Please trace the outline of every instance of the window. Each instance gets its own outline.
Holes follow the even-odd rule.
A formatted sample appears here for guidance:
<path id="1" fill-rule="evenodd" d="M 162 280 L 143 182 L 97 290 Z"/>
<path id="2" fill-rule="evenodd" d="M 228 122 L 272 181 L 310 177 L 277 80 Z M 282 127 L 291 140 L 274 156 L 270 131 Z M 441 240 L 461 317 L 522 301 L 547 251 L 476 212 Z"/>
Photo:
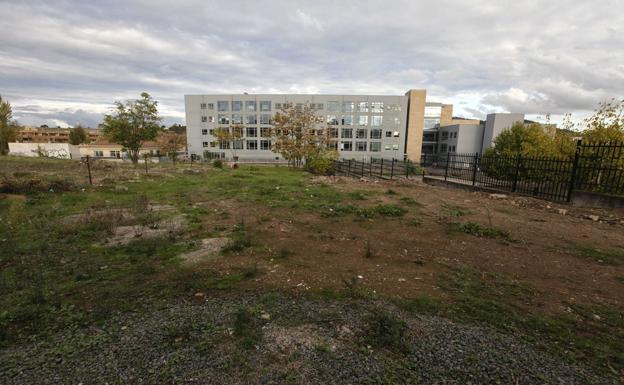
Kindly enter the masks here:
<path id="1" fill-rule="evenodd" d="M 260 128 L 260 136 L 263 137 L 270 137 L 271 135 L 271 129 L 267 127 L 264 127 Z"/>
<path id="2" fill-rule="evenodd" d="M 259 103 L 260 107 L 260 111 L 271 111 L 271 101 L 260 101 Z"/>
<path id="3" fill-rule="evenodd" d="M 338 119 L 336 115 L 327 115 L 327 124 L 332 125 L 338 125 L 339 123 Z"/>
<path id="4" fill-rule="evenodd" d="M 230 141 L 220 141 L 219 144 L 219 149 L 230 149 Z"/>
<path id="5" fill-rule="evenodd" d="M 401 110 L 401 106 L 396 104 L 386 105 L 386 111 L 391 112 L 400 112 Z"/>
<path id="6" fill-rule="evenodd" d="M 202 129 L 201 131 L 202 135 L 206 135 L 208 134 L 208 130 L 206 129 Z"/>
<path id="7" fill-rule="evenodd" d="M 383 102 L 372 102 L 371 105 L 371 112 L 379 113 L 383 112 L 384 104 Z"/>
<path id="8" fill-rule="evenodd" d="M 232 101 L 232 111 L 242 111 L 243 103 L 242 101 Z"/>
<path id="9" fill-rule="evenodd" d="M 211 143 L 210 141 L 210 147 L 215 148 L 217 146 L 217 142 L 216 141 L 212 141 Z"/>
<path id="10" fill-rule="evenodd" d="M 358 117 L 358 124 L 363 126 L 367 126 L 368 124 L 368 116 L 364 115 L 362 115 Z"/>
<path id="11" fill-rule="evenodd" d="M 365 152 L 367 147 L 367 142 L 356 142 L 356 151 L 361 152 Z"/>
<path id="12" fill-rule="evenodd" d="M 202 116 L 201 118 L 201 122 L 207 122 L 207 116 Z"/>
<path id="13" fill-rule="evenodd" d="M 299 112 L 302 112 L 304 108 L 304 104 L 302 103 L 297 103 L 295 107 L 295 110 Z"/>
<path id="14" fill-rule="evenodd" d="M 312 105 L 314 106 L 313 108 L 317 110 L 321 110 L 324 109 L 324 104 L 322 103 L 316 103 L 318 104 Z"/>
<path id="15" fill-rule="evenodd" d="M 328 102 L 327 103 L 327 111 L 332 112 L 339 112 L 339 102 L 337 101 L 330 101 Z"/>
<path id="16" fill-rule="evenodd" d="M 220 114 L 218 116 L 218 123 L 221 124 L 229 124 L 230 120 L 229 116 L 228 115 L 224 115 Z"/>
<path id="17" fill-rule="evenodd" d="M 121 152 L 117 150 L 114 150 L 110 151 L 110 156 L 116 158 L 120 158 L 121 156 Z"/>
<path id="18" fill-rule="evenodd" d="M 209 116 L 208 118 L 208 122 L 213 123 L 215 122 L 215 120 L 214 116 Z"/>
<path id="19" fill-rule="evenodd" d="M 392 137 L 392 131 L 386 131 L 385 133 L 385 137 Z"/>
<path id="20" fill-rule="evenodd" d="M 382 130 L 380 129 L 371 129 L 370 136 L 371 139 L 381 139 L 382 135 Z"/>
<path id="21" fill-rule="evenodd" d="M 246 136 L 249 137 L 257 137 L 257 128 L 255 127 L 246 127 Z"/>
<path id="22" fill-rule="evenodd" d="M 247 140 L 247 150 L 256 150 L 258 149 L 258 145 L 257 140 Z"/>
<path id="23" fill-rule="evenodd" d="M 283 106 L 282 103 L 276 103 L 275 106 L 276 110 L 281 110 Z"/>
<path id="24" fill-rule="evenodd" d="M 399 131 L 394 131 L 393 134 L 394 137 L 399 137 L 400 135 Z"/>
<path id="25" fill-rule="evenodd" d="M 367 138 L 367 129 L 357 129 L 356 132 L 356 138 L 364 139 Z"/>
<path id="26" fill-rule="evenodd" d="M 209 134 L 212 136 L 214 136 L 214 129 L 209 129 Z"/>
<path id="27" fill-rule="evenodd" d="M 202 141 L 202 145 L 204 148 L 209 147 L 209 142 L 204 141 L 203 143 Z"/>
<path id="28" fill-rule="evenodd" d="M 353 102 L 347 101 L 342 103 L 342 111 L 345 112 L 353 112 L 355 108 L 355 103 Z"/>
<path id="29" fill-rule="evenodd" d="M 456 150 L 456 146 L 454 145 L 449 147 L 449 152 L 455 152 Z"/>
<path id="30" fill-rule="evenodd" d="M 447 151 L 447 144 L 440 144 L 439 151 L 441 153 L 446 153 Z"/>
<path id="31" fill-rule="evenodd" d="M 243 128 L 241 127 L 232 127 L 232 132 L 235 137 L 242 137 L 243 135 Z"/>
<path id="32" fill-rule="evenodd" d="M 383 116 L 378 115 L 374 115 L 372 116 L 371 117 L 371 126 L 381 126 L 383 122 Z"/>
<path id="33" fill-rule="evenodd" d="M 261 114 L 260 117 L 260 124 L 270 124 L 272 123 L 271 119 L 271 115 L 269 114 Z"/>
<path id="34" fill-rule="evenodd" d="M 397 150 L 399 149 L 399 145 L 397 144 L 393 144 L 392 147 L 393 150 Z"/>
<path id="35" fill-rule="evenodd" d="M 200 107 L 202 110 L 205 109 L 206 109 L 206 103 L 202 103 L 201 102 Z"/>
<path id="36" fill-rule="evenodd" d="M 256 101 L 246 101 L 245 104 L 246 107 L 245 108 L 246 111 L 256 111 Z"/>
<path id="37" fill-rule="evenodd" d="M 344 115 L 342 118 L 342 125 L 352 125 L 353 123 L 353 115 Z"/>
<path id="38" fill-rule="evenodd" d="M 391 145 L 388 145 L 388 144 L 384 146 L 384 150 L 391 150 Z"/>
<path id="39" fill-rule="evenodd" d="M 214 110 L 214 103 L 209 103 L 207 104 L 208 110 Z"/>
<path id="40" fill-rule="evenodd" d="M 341 150 L 344 151 L 352 151 L 353 149 L 353 143 L 351 142 L 341 142 Z"/>
<path id="41" fill-rule="evenodd" d="M 452 137 L 457 138 L 458 133 L 456 132 L 454 132 L 454 136 Z"/>
<path id="42" fill-rule="evenodd" d="M 271 146 L 271 141 L 269 140 L 261 140 L 260 143 L 260 150 L 270 150 Z"/>
<path id="43" fill-rule="evenodd" d="M 233 150 L 234 149 L 243 149 L 243 140 L 234 140 L 232 143 Z"/>
<path id="44" fill-rule="evenodd" d="M 229 107 L 229 102 L 227 101 L 218 101 L 217 103 L 218 107 L 218 111 L 228 111 Z"/>
<path id="45" fill-rule="evenodd" d="M 353 136 L 353 129 L 349 128 L 342 128 L 341 133 L 341 138 L 352 138 Z"/>
<path id="46" fill-rule="evenodd" d="M 329 143 L 328 144 L 328 148 L 332 150 L 337 150 L 338 148 L 338 143 L 334 141 Z"/>
<path id="47" fill-rule="evenodd" d="M 440 121 L 440 119 L 438 118 L 425 118 L 424 123 L 424 127 L 425 129 L 429 129 L 439 127 Z"/>
<path id="48" fill-rule="evenodd" d="M 447 140 L 449 136 L 449 133 L 445 131 L 444 130 L 441 134 L 441 140 Z"/>
<path id="49" fill-rule="evenodd" d="M 104 156 L 104 152 L 101 150 L 98 150 L 94 151 L 94 156 L 97 157 L 102 157 Z"/>
<path id="50" fill-rule="evenodd" d="M 424 115 L 427 117 L 440 117 L 441 115 L 441 111 L 442 107 L 440 106 L 425 106 L 425 108 Z"/>
<path id="51" fill-rule="evenodd" d="M 369 108 L 368 107 L 368 102 L 359 102 L 358 105 L 358 112 L 368 112 Z"/>
<path id="52" fill-rule="evenodd" d="M 243 116 L 239 114 L 233 114 L 232 117 L 232 121 L 231 119 L 232 124 L 243 124 Z"/>
<path id="53" fill-rule="evenodd" d="M 381 150 L 381 142 L 370 142 L 370 152 L 380 152 Z"/>
<path id="54" fill-rule="evenodd" d="M 257 116 L 255 115 L 247 115 L 246 118 L 246 123 L 249 124 L 257 124 Z"/>
<path id="55" fill-rule="evenodd" d="M 329 132 L 330 137 L 334 138 L 338 138 L 338 129 L 336 128 L 331 128 L 330 127 Z"/>

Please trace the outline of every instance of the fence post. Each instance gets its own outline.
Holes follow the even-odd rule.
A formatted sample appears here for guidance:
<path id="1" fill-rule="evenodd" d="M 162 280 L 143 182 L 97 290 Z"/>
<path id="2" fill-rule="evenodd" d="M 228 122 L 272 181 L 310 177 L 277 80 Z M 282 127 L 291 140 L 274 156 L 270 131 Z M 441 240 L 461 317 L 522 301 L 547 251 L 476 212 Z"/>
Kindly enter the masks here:
<path id="1" fill-rule="evenodd" d="M 393 178 L 394 170 L 395 159 L 393 157 L 391 167 L 391 172 L 390 179 L 392 179 Z"/>
<path id="2" fill-rule="evenodd" d="M 581 146 L 582 140 L 578 140 L 577 143 L 575 154 L 572 166 L 572 168 L 566 201 L 571 202 L 573 190 L 575 185 L 576 179 L 577 170 L 580 156 Z"/>
<path id="3" fill-rule="evenodd" d="M 519 170 L 521 162 L 521 154 L 518 154 L 517 158 L 516 163 L 514 178 L 512 188 L 512 192 L 516 192 L 517 188 L 517 184 L 519 176 Z"/>
<path id="4" fill-rule="evenodd" d="M 404 163 L 406 174 L 406 179 L 409 179 L 409 157 Z"/>
<path id="5" fill-rule="evenodd" d="M 447 153 L 446 156 L 446 160 L 445 171 L 444 180 L 446 181 L 448 176 L 449 162 L 449 153 Z"/>
<path id="6" fill-rule="evenodd" d="M 479 158 L 479 153 L 477 152 L 474 157 L 473 173 L 472 178 L 472 185 L 475 186 L 476 182 L 477 167 Z"/>
<path id="7" fill-rule="evenodd" d="M 383 175 L 383 160 L 385 159 L 381 158 L 381 162 L 380 175 L 380 179 Z"/>
<path id="8" fill-rule="evenodd" d="M 348 165 L 348 170 L 347 175 L 350 175 L 351 171 L 351 160 L 349 160 Z"/>
<path id="9" fill-rule="evenodd" d="M 364 175 L 364 164 L 365 164 L 364 160 L 362 160 L 361 175 L 362 178 Z"/>
<path id="10" fill-rule="evenodd" d="M 89 184 L 92 185 L 93 185 L 92 181 L 92 177 L 90 163 L 90 157 L 88 154 L 86 157 L 87 166 L 88 170 Z"/>
<path id="11" fill-rule="evenodd" d="M 147 154 L 144 154 L 144 155 L 145 171 L 147 175 L 148 173 L 148 169 L 147 158 Z"/>

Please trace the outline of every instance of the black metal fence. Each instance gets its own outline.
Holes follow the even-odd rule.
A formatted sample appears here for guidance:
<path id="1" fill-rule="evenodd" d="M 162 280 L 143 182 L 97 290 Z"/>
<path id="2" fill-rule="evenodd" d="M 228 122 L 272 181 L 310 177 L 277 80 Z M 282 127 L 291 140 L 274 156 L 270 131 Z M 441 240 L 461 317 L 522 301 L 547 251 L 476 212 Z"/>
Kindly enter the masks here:
<path id="1" fill-rule="evenodd" d="M 476 186 L 518 193 L 555 201 L 570 201 L 574 190 L 624 195 L 624 143 L 583 143 L 579 141 L 573 158 L 508 156 L 469 154 L 455 154 L 423 155 L 420 164 L 392 159 L 373 159 L 368 162 L 349 160 L 335 161 L 335 170 L 338 174 L 375 177 L 387 179 L 400 178 L 408 178 L 422 173 L 421 166 L 426 168 L 427 174 L 446 180 L 453 180 Z"/>

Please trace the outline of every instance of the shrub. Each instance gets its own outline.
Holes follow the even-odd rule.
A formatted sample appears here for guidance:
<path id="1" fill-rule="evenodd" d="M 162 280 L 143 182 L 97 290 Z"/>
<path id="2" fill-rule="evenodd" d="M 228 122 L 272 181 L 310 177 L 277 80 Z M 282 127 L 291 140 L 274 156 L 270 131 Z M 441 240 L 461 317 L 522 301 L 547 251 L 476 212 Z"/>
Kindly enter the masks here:
<path id="1" fill-rule="evenodd" d="M 366 338 L 367 343 L 374 347 L 381 348 L 386 348 L 391 350 L 404 352 L 408 350 L 408 345 L 404 342 L 407 326 L 405 322 L 396 318 L 391 314 L 382 310 L 374 310 L 368 320 L 368 328 Z"/>
<path id="2" fill-rule="evenodd" d="M 213 167 L 221 169 L 223 168 L 223 162 L 219 159 L 217 159 L 212 162 Z"/>
<path id="3" fill-rule="evenodd" d="M 457 217 L 464 216 L 470 214 L 469 210 L 463 207 L 451 204 L 445 203 L 443 205 L 442 203 L 442 208 L 443 212 L 447 214 L 448 216 Z"/>
<path id="4" fill-rule="evenodd" d="M 245 308 L 240 308 L 234 315 L 234 323 L 233 332 L 235 336 L 239 338 L 242 346 L 247 349 L 252 348 L 262 341 L 263 334 L 262 330 L 257 320 L 249 310 Z"/>

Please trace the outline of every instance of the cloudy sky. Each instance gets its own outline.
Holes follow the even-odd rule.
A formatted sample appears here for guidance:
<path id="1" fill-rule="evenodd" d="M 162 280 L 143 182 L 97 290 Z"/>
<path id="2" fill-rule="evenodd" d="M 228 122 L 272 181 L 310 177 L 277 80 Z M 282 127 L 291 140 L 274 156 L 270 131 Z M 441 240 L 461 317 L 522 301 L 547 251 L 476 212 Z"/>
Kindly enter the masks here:
<path id="1" fill-rule="evenodd" d="M 147 90 L 160 102 L 160 111 L 167 124 L 184 121 L 183 94 L 206 93 L 345 93 L 404 94 L 409 88 L 427 88 L 429 101 L 454 103 L 456 116 L 483 118 L 486 113 L 500 111 L 523 112 L 539 118 L 551 113 L 555 122 L 568 111 L 578 120 L 589 113 L 600 100 L 624 97 L 624 3 L 620 0 L 582 1 L 553 0 L 543 1 L 425 0 L 241 1 L 179 0 L 172 2 L 154 0 L 0 1 L 0 94 L 12 103 L 15 117 L 23 124 L 76 125 L 97 126 L 113 101 L 132 98 Z"/>

